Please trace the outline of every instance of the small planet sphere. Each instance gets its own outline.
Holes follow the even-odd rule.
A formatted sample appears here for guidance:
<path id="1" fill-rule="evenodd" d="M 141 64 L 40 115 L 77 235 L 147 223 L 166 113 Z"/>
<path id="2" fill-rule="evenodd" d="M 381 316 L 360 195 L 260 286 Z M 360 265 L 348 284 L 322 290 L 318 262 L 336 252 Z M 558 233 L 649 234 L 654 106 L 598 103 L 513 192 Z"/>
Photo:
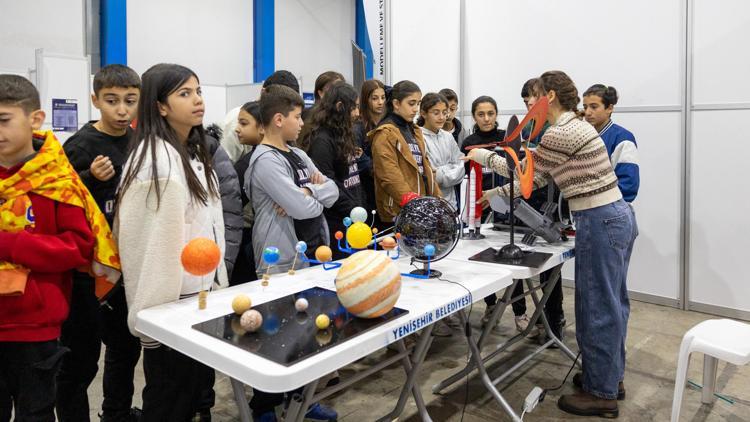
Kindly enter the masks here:
<path id="1" fill-rule="evenodd" d="M 240 324 L 243 329 L 249 332 L 254 332 L 258 330 L 261 326 L 263 322 L 263 318 L 261 314 L 256 310 L 251 309 L 243 313 L 240 320 Z"/>
<path id="2" fill-rule="evenodd" d="M 387 250 L 391 250 L 395 249 L 397 245 L 396 241 L 393 237 L 389 236 L 387 236 L 381 240 L 380 244 L 383 249 Z"/>
<path id="3" fill-rule="evenodd" d="M 362 207 L 354 207 L 350 213 L 350 217 L 352 221 L 357 222 L 364 222 L 367 220 L 368 214 L 366 210 Z"/>
<path id="4" fill-rule="evenodd" d="M 241 315 L 251 308 L 252 304 L 251 298 L 244 294 L 239 294 L 233 299 L 232 304 L 232 309 L 237 315 Z"/>
<path id="5" fill-rule="evenodd" d="M 295 301 L 295 309 L 299 312 L 305 312 L 308 308 L 309 304 L 307 299 L 305 298 L 300 298 Z"/>
<path id="6" fill-rule="evenodd" d="M 321 314 L 316 317 L 315 322 L 316 325 L 318 329 L 323 330 L 327 329 L 330 325 L 330 318 L 325 314 Z"/>
<path id="7" fill-rule="evenodd" d="M 346 234 L 347 242 L 354 248 L 359 249 L 363 249 L 367 247 L 372 240 L 372 233 L 370 227 L 366 224 L 362 222 L 356 222 L 347 229 Z"/>
<path id="8" fill-rule="evenodd" d="M 221 258 L 221 252 L 217 244 L 211 239 L 199 237 L 192 240 L 185 245 L 181 253 L 181 263 L 186 272 L 196 276 L 204 276 L 214 271 L 219 265 Z"/>
<path id="9" fill-rule="evenodd" d="M 335 235 L 335 239 L 340 240 L 342 240 L 344 235 L 343 236 L 343 232 L 339 231 L 336 231 Z"/>
<path id="10" fill-rule="evenodd" d="M 315 254 L 316 259 L 321 262 L 328 262 L 332 260 L 332 250 L 327 246 L 321 246 L 316 249 Z"/>
<path id="11" fill-rule="evenodd" d="M 295 250 L 299 253 L 305 253 L 307 250 L 307 246 L 306 242 L 302 241 L 299 241 L 295 246 Z"/>
<path id="12" fill-rule="evenodd" d="M 267 264 L 272 265 L 278 262 L 280 258 L 280 253 L 277 247 L 270 246 L 265 248 L 263 252 L 263 259 Z"/>
<path id="13" fill-rule="evenodd" d="M 353 223 L 351 218 L 350 217 L 346 217 L 343 219 L 343 223 L 345 227 L 348 227 Z"/>
<path id="14" fill-rule="evenodd" d="M 425 256 L 429 257 L 433 257 L 435 255 L 436 251 L 436 250 L 435 246 L 431 244 L 428 244 L 424 246 L 424 250 Z"/>

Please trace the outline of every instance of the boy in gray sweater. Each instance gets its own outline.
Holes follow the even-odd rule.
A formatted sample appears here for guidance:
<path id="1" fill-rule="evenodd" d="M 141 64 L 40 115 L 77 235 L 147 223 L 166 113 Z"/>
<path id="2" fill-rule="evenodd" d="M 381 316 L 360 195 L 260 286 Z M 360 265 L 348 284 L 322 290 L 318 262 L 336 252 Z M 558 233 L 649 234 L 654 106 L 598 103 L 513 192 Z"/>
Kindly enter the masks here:
<path id="1" fill-rule="evenodd" d="M 309 254 L 314 254 L 316 247 L 329 244 L 328 228 L 323 213 L 323 209 L 332 206 L 338 198 L 339 194 L 336 184 L 321 174 L 311 160 L 302 150 L 288 145 L 287 140 L 296 139 L 302 126 L 301 111 L 303 103 L 299 95 L 287 87 L 272 85 L 264 93 L 260 101 L 261 117 L 265 135 L 262 143 L 256 147 L 245 175 L 244 187 L 253 204 L 255 215 L 253 230 L 253 248 L 259 273 L 266 271 L 262 258 L 264 247 L 275 246 L 280 250 L 280 259 L 271 272 L 286 272 L 294 261 L 296 243 L 301 240 L 307 242 Z M 302 260 L 297 260 L 296 269 L 307 265 Z"/>

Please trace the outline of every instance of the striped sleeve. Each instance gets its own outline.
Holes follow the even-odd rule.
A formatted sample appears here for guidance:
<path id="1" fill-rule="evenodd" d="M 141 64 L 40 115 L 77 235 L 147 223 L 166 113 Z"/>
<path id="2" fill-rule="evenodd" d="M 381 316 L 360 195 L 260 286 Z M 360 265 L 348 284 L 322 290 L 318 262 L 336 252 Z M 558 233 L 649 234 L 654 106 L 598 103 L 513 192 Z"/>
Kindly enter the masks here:
<path id="1" fill-rule="evenodd" d="M 610 158 L 614 170 L 618 180 L 618 186 L 626 202 L 631 202 L 636 198 L 639 188 L 640 179 L 639 174 L 639 169 L 637 145 L 634 141 L 624 140 L 617 144 Z"/>

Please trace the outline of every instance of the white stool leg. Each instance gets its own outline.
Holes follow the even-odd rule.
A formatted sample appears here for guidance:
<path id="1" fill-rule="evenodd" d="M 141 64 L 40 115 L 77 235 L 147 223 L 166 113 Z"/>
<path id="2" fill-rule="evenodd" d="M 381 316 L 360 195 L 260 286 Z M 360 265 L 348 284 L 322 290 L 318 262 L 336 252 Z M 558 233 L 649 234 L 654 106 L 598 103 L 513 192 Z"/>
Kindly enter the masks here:
<path id="1" fill-rule="evenodd" d="M 685 387 L 688 368 L 690 360 L 690 348 L 693 338 L 691 335 L 687 334 L 683 339 L 681 344 L 676 373 L 675 387 L 673 399 L 671 418 L 671 422 L 678 422 L 679 420 L 681 404 Z"/>
<path id="2" fill-rule="evenodd" d="M 713 402 L 715 388 L 716 386 L 716 377 L 717 373 L 718 359 L 707 354 L 704 357 L 703 378 L 702 399 L 702 403 L 709 404 Z"/>

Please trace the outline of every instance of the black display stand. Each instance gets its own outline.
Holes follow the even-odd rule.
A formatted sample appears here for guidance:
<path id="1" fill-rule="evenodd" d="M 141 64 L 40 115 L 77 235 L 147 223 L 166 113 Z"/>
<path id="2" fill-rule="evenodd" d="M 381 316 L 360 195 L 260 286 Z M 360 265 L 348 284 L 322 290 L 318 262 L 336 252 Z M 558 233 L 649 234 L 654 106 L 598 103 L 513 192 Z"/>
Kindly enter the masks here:
<path id="1" fill-rule="evenodd" d="M 285 366 L 290 366 L 336 345 L 349 340 L 409 312 L 399 308 L 394 308 L 384 316 L 372 319 L 358 318 L 347 312 L 338 300 L 336 292 L 318 287 L 309 289 L 252 307 L 263 315 L 263 325 L 254 333 L 245 332 L 240 325 L 240 316 L 233 313 L 193 325 L 194 329 L 244 350 Z M 325 330 L 316 329 L 315 320 L 319 314 L 327 314 L 331 320 L 330 326 Z M 296 312 L 295 301 L 300 298 L 307 298 L 309 306 L 306 312 Z"/>

